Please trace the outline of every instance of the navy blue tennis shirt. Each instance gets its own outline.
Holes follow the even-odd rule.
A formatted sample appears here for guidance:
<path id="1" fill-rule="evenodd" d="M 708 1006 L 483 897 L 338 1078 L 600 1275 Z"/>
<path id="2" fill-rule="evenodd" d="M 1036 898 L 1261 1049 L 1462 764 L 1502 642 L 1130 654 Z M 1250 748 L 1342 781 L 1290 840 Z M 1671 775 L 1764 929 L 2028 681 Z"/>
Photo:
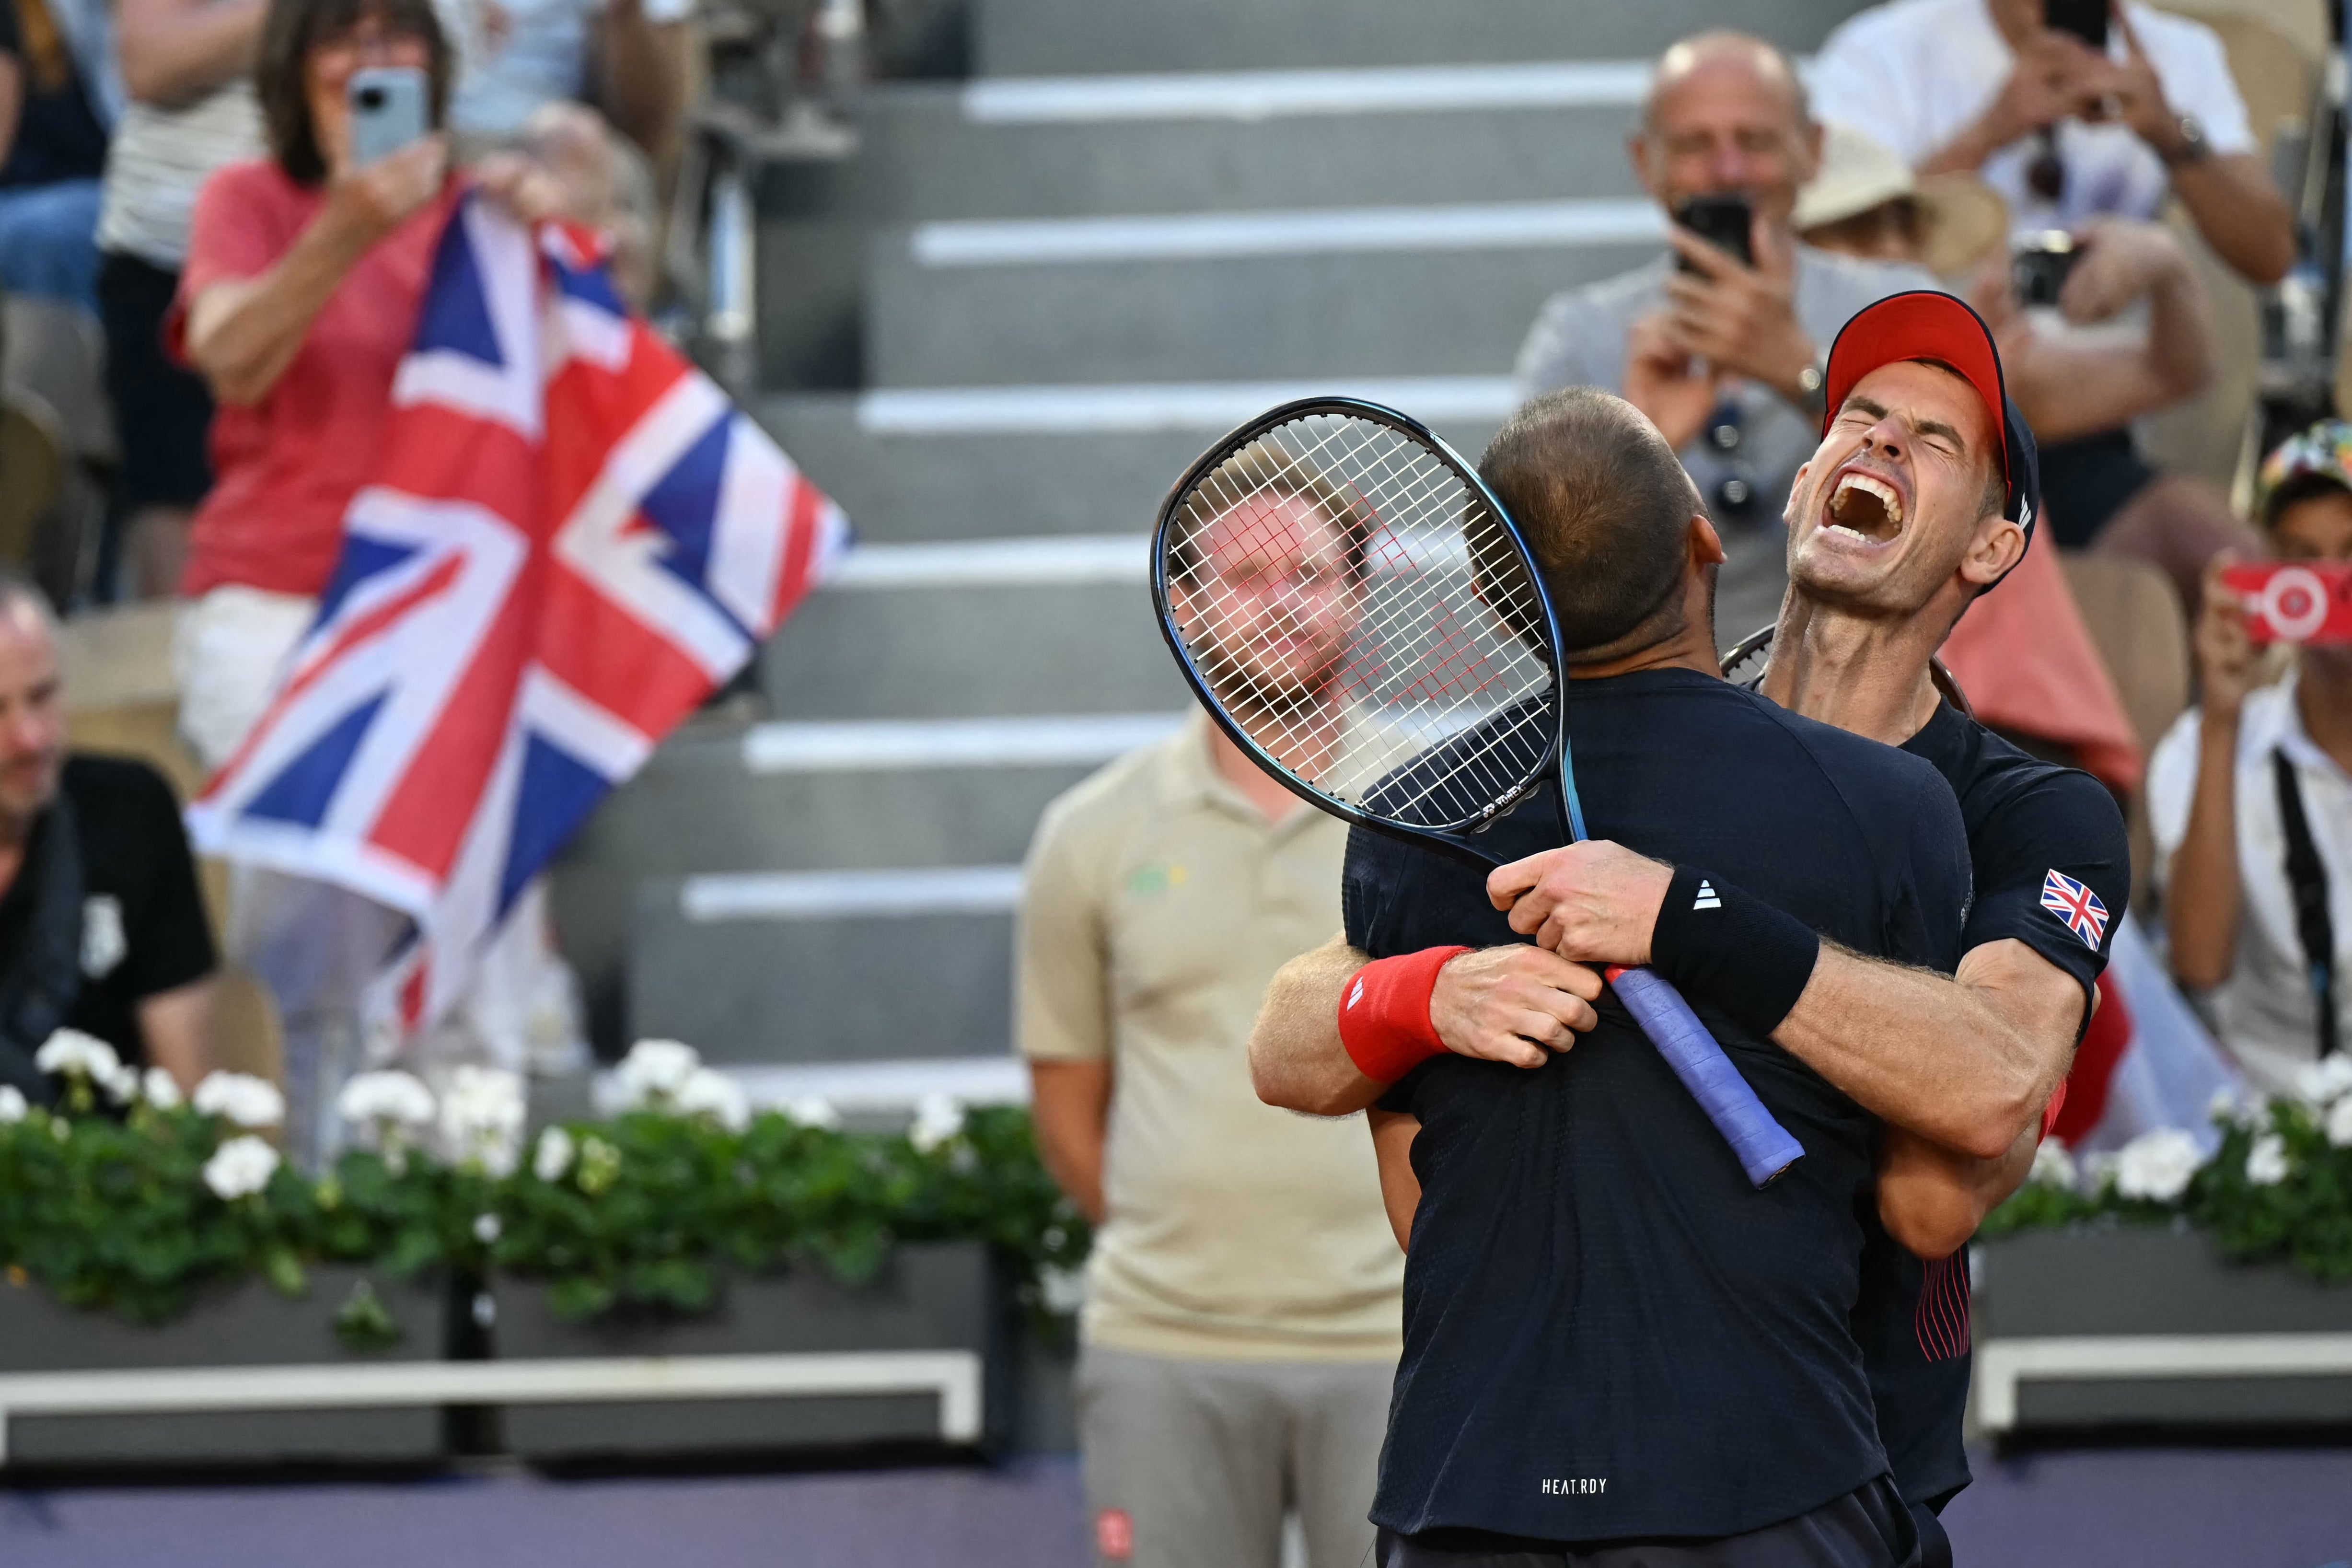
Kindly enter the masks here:
<path id="1" fill-rule="evenodd" d="M 2031 756 L 1946 704 L 1901 749 L 1937 766 L 1958 801 L 1969 843 L 1975 898 L 1960 942 L 1961 953 L 1999 940 L 2017 939 L 2084 987 L 2086 1024 L 2091 995 L 2131 893 L 2126 822 L 2106 787 L 2086 773 Z M 1940 1507 L 1972 1479 L 1961 1436 L 1971 1369 L 1969 1293 L 1965 1253 L 1924 1264 L 1878 1227 L 1873 1210 L 1854 1326 L 1875 1394 L 1880 1429 L 1902 1500 Z M 2088 889 L 2093 901 L 2069 921 L 2064 900 L 2045 900 L 2055 877 Z"/>
<path id="2" fill-rule="evenodd" d="M 1694 997 L 1695 1008 L 1806 1156 L 1764 1192 L 1751 1188 L 1718 1133 L 1612 995 L 1595 1028 L 1538 1070 L 1444 1056 L 1421 1065 L 1381 1100 L 1421 1120 L 1411 1160 L 1423 1186 L 1406 1269 L 1403 1343 L 1372 1520 L 1402 1534 L 1458 1529 L 1559 1542 L 1734 1534 L 1794 1517 L 1862 1488 L 1889 1470 L 1852 1324 L 1874 1165 L 1876 1121 L 1796 1059 Z M 1758 696 L 1693 670 L 1662 669 L 1572 684 L 1567 712 L 1575 774 L 1591 834 L 1736 883 L 1851 950 L 1951 971 L 1971 894 L 1967 840 L 1951 789 L 1926 761 L 1785 712 Z M 1444 856 L 1360 829 L 1350 836 L 1343 894 L 1349 940 L 1378 958 L 1447 944 L 1521 942 L 1486 899 L 1482 873 Z M 1485 848 L 1505 861 L 1566 842 L 1553 792 L 1541 788 L 1487 831 Z"/>

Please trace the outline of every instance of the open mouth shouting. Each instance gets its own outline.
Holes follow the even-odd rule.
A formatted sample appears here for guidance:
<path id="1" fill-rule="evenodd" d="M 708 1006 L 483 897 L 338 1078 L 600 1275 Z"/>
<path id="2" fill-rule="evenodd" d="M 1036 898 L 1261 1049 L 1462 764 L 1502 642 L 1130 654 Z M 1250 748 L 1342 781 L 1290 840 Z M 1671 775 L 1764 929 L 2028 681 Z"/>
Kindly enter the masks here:
<path id="1" fill-rule="evenodd" d="M 1893 541 L 1902 532 L 1907 511 L 1903 485 L 1894 478 L 1849 465 L 1836 475 L 1821 520 L 1824 531 L 1866 543 L 1885 544 Z"/>

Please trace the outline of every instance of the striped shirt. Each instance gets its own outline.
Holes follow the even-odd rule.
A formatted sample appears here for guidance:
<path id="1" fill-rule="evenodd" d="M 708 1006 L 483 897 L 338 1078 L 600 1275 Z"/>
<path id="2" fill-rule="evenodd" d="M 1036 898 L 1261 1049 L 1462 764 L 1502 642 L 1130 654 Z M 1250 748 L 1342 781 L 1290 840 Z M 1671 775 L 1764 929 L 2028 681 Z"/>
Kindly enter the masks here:
<path id="1" fill-rule="evenodd" d="M 124 253 L 169 271 L 178 272 L 185 258 L 191 213 L 199 189 L 215 171 L 229 163 L 260 156 L 265 149 L 259 110 L 249 82 L 240 79 L 192 105 L 175 110 L 136 101 L 127 106 L 118 123 L 108 159 L 97 240 L 101 250 Z"/>

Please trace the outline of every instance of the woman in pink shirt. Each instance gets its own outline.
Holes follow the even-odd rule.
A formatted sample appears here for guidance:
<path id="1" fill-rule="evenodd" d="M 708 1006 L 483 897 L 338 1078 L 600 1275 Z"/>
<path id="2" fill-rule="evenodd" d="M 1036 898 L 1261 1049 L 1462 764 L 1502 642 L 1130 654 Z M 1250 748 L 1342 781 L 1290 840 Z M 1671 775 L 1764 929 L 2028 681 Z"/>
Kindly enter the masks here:
<path id="1" fill-rule="evenodd" d="M 425 71 L 436 127 L 447 98 L 453 54 L 429 0 L 272 0 L 259 39 L 255 75 L 272 157 L 222 168 L 198 195 L 173 326 L 180 353 L 207 382 L 219 405 L 209 436 L 215 484 L 194 517 L 182 594 L 193 599 L 177 639 L 183 731 L 207 766 L 218 766 L 261 713 L 274 673 L 304 631 L 338 555 L 344 511 L 370 473 L 397 364 L 411 340 L 442 225 L 457 195 L 446 136 L 437 131 L 363 167 L 353 163 L 347 83 L 363 67 L 404 67 Z M 550 215 L 557 198 L 550 178 L 513 156 L 485 162 L 475 180 L 528 218 Z"/>
<path id="2" fill-rule="evenodd" d="M 339 555 L 345 511 L 372 472 L 398 364 L 413 337 L 442 227 L 457 196 L 446 138 L 436 131 L 362 167 L 354 163 L 346 90 L 354 71 L 372 66 L 423 70 L 436 127 L 447 98 L 452 54 L 429 0 L 271 0 L 257 49 L 256 81 L 272 157 L 222 168 L 200 192 L 171 329 L 181 354 L 208 382 L 218 406 L 209 437 L 215 484 L 194 519 L 175 654 L 182 695 L 180 729 L 209 768 L 224 763 L 265 709 L 275 676 L 309 626 Z M 232 887 L 228 949 L 272 990 L 285 1022 L 289 1152 L 309 1163 L 338 1142 L 334 1089 L 359 1063 L 357 999 L 407 921 L 355 894 L 244 866 Z M 472 182 L 528 221 L 557 213 L 562 193 L 548 173 L 512 153 L 483 162 Z M 551 963 L 537 921 L 516 919 L 522 941 Z"/>

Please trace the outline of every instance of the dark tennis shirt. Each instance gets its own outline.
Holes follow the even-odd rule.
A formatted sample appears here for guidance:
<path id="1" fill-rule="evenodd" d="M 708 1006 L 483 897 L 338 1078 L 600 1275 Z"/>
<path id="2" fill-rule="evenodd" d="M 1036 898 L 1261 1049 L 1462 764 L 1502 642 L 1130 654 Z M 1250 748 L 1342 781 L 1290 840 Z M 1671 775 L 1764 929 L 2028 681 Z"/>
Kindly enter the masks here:
<path id="1" fill-rule="evenodd" d="M 178 805 L 167 783 L 143 763 L 74 753 L 63 764 L 61 790 L 73 805 L 82 879 L 81 987 L 65 1024 L 110 1042 L 127 1063 L 142 1063 L 147 1056 L 136 1006 L 143 999 L 203 978 L 216 966 L 215 952 Z M 26 939 L 41 884 L 41 862 L 58 819 L 46 812 L 36 824 L 25 860 L 0 899 L 0 965 L 12 962 Z"/>
<path id="2" fill-rule="evenodd" d="M 1423 1184 L 1404 1284 L 1404 1339 L 1372 1520 L 1405 1535 L 1453 1528 L 1561 1542 L 1733 1534 L 1793 1518 L 1885 1473 L 1861 1353 L 1851 1336 L 1876 1122 L 1802 1064 L 1697 1000 L 1696 1006 L 1765 1103 L 1806 1148 L 1805 1157 L 1764 1193 L 1751 1189 L 1717 1132 L 1612 996 L 1596 1028 L 1535 1071 L 1446 1056 L 1416 1068 L 1382 1102 L 1421 1119 L 1411 1161 Z M 1569 711 L 1575 771 L 1591 833 L 1740 885 L 1854 950 L 1950 969 L 1970 890 L 1964 836 L 1949 788 L 1918 759 L 1784 712 L 1756 696 L 1693 671 L 1660 670 L 1573 684 Z M 1487 901 L 1479 870 L 1361 829 L 1351 835 L 1343 897 L 1350 942 L 1380 957 L 1449 943 L 1498 944 L 1520 940 Z M 1500 861 L 1564 843 L 1554 793 L 1544 789 L 1487 831 L 1485 848 Z"/>
<path id="3" fill-rule="evenodd" d="M 1934 764 L 1958 799 L 1972 862 L 1975 901 L 1961 937 L 1961 952 L 2012 937 L 2078 980 L 2089 997 L 2131 889 L 2125 823 L 2108 790 L 2087 773 L 2032 757 L 1947 704 L 1902 749 Z M 1927 1265 L 1885 1236 L 1872 1206 L 1854 1331 L 1865 1352 L 1879 1426 L 1904 1500 L 1940 1504 L 1971 1479 L 1961 1436 L 1971 1366 L 1966 1253 Z M 2053 871 L 2087 887 L 2105 910 L 2105 921 L 2086 926 L 2096 944 L 2042 901 Z"/>

